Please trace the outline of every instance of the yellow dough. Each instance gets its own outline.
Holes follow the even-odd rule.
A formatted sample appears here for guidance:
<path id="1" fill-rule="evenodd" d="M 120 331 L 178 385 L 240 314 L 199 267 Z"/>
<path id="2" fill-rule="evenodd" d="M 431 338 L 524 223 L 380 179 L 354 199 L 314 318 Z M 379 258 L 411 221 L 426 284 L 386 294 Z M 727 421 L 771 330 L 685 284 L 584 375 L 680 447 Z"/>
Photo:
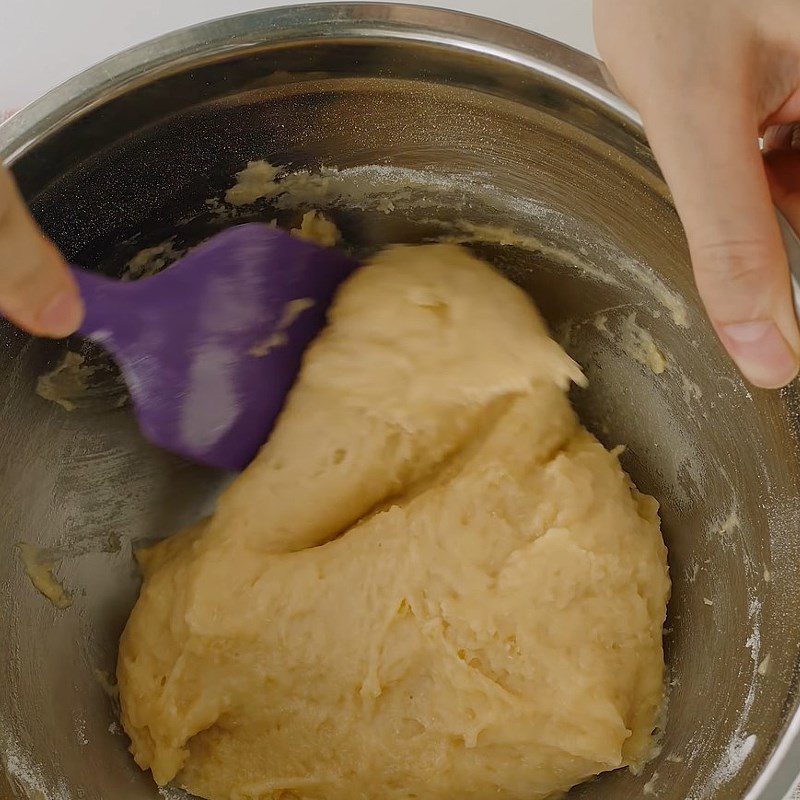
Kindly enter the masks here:
<path id="1" fill-rule="evenodd" d="M 655 500 L 636 491 L 616 460 L 577 421 L 565 395 L 570 381 L 583 381 L 579 369 L 550 337 L 525 293 L 458 247 L 434 245 L 388 249 L 343 285 L 323 333 L 308 351 L 297 383 L 266 447 L 224 494 L 213 517 L 142 554 L 145 583 L 121 641 L 118 670 L 124 724 L 136 759 L 161 785 L 174 780 L 196 795 L 215 800 L 534 800 L 562 791 L 602 771 L 646 760 L 663 691 L 662 627 L 670 585 Z"/>

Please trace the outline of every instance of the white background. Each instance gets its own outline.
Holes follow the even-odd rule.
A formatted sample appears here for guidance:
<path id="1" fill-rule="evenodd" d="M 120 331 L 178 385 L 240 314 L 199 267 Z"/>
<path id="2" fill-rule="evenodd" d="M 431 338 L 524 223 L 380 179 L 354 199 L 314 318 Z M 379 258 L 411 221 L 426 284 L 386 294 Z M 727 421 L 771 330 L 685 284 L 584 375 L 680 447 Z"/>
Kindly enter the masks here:
<path id="1" fill-rule="evenodd" d="M 0 0 L 0 112 L 21 107 L 72 75 L 122 49 L 174 29 L 213 18 L 273 5 L 297 4 L 297 0 L 152 0 Z M 410 0 L 419 4 L 454 8 L 495 18 L 532 29 L 589 52 L 595 52 L 591 28 L 591 0 Z"/>
<path id="2" fill-rule="evenodd" d="M 6 112 L 20 108 L 71 76 L 114 53 L 168 31 L 213 18 L 274 5 L 296 4 L 302 0 L 159 0 L 0 0 L 0 121 Z M 423 5 L 436 5 L 489 16 L 534 30 L 596 55 L 591 23 L 591 0 L 406 0 Z"/>

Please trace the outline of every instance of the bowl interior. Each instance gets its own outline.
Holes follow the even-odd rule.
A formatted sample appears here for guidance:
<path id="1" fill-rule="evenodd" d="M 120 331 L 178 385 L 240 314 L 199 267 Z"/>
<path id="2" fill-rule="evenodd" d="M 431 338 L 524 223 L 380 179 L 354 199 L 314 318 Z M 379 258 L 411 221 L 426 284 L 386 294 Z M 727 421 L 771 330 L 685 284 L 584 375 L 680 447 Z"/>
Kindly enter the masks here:
<path id="1" fill-rule="evenodd" d="M 74 262 L 119 276 L 136 254 L 155 246 L 146 263 L 167 260 L 227 224 L 252 218 L 294 223 L 306 209 L 321 209 L 336 221 L 353 251 L 363 256 L 388 243 L 444 239 L 465 242 L 533 295 L 556 335 L 584 368 L 591 383 L 573 397 L 583 420 L 607 446 L 626 445 L 623 463 L 641 489 L 659 498 L 674 587 L 665 639 L 669 673 L 669 700 L 660 753 L 640 775 L 617 771 L 573 791 L 575 797 L 622 800 L 649 793 L 666 798 L 742 798 L 778 742 L 798 702 L 800 635 L 800 570 L 796 390 L 767 394 L 748 390 L 729 364 L 698 307 L 680 224 L 638 130 L 592 98 L 553 76 L 492 55 L 408 39 L 327 37 L 225 52 L 149 77 L 63 125 L 15 160 L 14 171 L 41 224 Z M 128 756 L 114 712 L 113 676 L 117 641 L 139 586 L 130 551 L 140 542 L 168 535 L 207 511 L 226 476 L 183 463 L 143 443 L 115 370 L 100 350 L 78 342 L 35 341 L 3 324 L 0 372 L 2 486 L 0 490 L 0 636 L 8 656 L 0 660 L 0 742 L 8 779 L 0 798 L 143 800 L 159 794 Z M 284 194 L 237 210 L 221 202 L 237 171 L 254 159 L 266 159 L 292 173 L 310 169 L 313 179 L 286 178 Z M 57 365 L 68 350 L 84 358 L 79 390 L 71 389 L 72 412 L 36 394 L 37 378 Z M 25 570 L 18 543 L 32 543 L 72 596 L 72 606 L 60 611 L 36 592 Z"/>

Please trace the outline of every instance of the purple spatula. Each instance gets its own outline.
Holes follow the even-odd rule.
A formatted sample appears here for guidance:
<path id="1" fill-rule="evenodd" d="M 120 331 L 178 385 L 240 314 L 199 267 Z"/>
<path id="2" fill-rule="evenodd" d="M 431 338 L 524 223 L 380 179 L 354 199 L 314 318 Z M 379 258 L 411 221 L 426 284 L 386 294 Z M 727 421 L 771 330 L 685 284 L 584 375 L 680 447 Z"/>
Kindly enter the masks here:
<path id="1" fill-rule="evenodd" d="M 153 443 L 195 461 L 235 471 L 247 465 L 267 438 L 297 374 L 303 352 L 324 324 L 326 311 L 339 284 L 358 266 L 356 262 L 336 249 L 320 247 L 258 222 L 227 229 L 193 250 L 162 273 L 134 282 L 120 282 L 73 267 L 88 312 L 79 333 L 102 344 L 115 358 L 128 386 L 142 431 Z"/>

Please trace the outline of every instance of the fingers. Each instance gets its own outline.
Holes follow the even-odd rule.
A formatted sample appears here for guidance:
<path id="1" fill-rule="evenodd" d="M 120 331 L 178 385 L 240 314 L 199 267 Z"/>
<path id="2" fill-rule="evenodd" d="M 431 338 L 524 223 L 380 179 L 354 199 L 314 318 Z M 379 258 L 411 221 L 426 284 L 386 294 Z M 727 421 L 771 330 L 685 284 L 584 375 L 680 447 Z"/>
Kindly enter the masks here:
<path id="1" fill-rule="evenodd" d="M 800 230 L 800 152 L 791 143 L 789 147 L 777 149 L 770 149 L 765 153 L 764 158 L 770 190 L 774 201 L 796 230 Z M 800 139 L 800 128 L 794 128 L 794 134 L 789 132 L 787 142 L 793 142 L 797 143 Z"/>
<path id="2" fill-rule="evenodd" d="M 785 149 L 770 150 L 765 153 L 764 160 L 768 179 L 774 203 L 780 210 L 795 232 L 800 232 L 800 152 L 792 148 L 797 147 L 800 128 L 795 128 L 794 133 L 790 130 L 784 142 L 789 146 Z M 796 264 L 794 270 L 794 280 L 800 280 Z M 797 298 L 794 304 L 798 305 Z"/>
<path id="3" fill-rule="evenodd" d="M 82 321 L 83 309 L 76 284 L 58 251 L 42 234 L 28 212 L 9 172 L 0 165 L 0 312 L 16 324 L 34 334 L 59 338 L 73 333 Z"/>
<path id="4" fill-rule="evenodd" d="M 788 384 L 800 370 L 800 337 L 793 304 L 786 257 L 773 209 L 764 165 L 757 141 L 758 125 L 739 87 L 716 86 L 692 90 L 689 94 L 666 93 L 673 100 L 664 105 L 650 103 L 643 115 L 651 144 L 669 184 L 687 234 L 697 286 L 718 336 L 746 378 L 758 387 L 777 388 Z"/>

